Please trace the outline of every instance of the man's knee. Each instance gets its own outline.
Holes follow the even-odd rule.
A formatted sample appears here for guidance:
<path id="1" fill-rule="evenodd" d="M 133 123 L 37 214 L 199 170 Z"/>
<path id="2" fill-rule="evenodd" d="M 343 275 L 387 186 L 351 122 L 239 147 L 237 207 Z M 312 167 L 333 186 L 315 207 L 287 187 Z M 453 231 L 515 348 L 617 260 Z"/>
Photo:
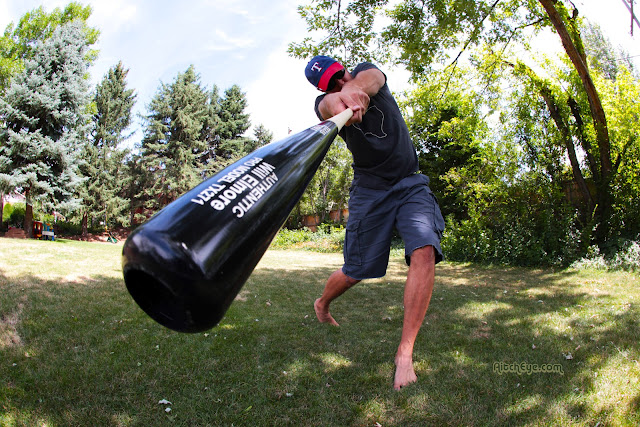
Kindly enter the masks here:
<path id="1" fill-rule="evenodd" d="M 349 287 L 351 287 L 355 285 L 361 281 L 361 280 L 351 278 L 351 277 L 345 275 L 345 280 Z"/>
<path id="2" fill-rule="evenodd" d="M 350 287 L 351 287 L 360 282 L 362 280 L 355 279 L 351 277 L 346 275 L 342 270 L 338 270 L 339 274 L 342 276 L 342 280 Z"/>
<path id="3" fill-rule="evenodd" d="M 435 250 L 432 245 L 428 245 L 420 248 L 415 249 L 411 255 L 411 262 L 412 266 L 415 263 L 420 265 L 427 264 L 435 264 Z"/>

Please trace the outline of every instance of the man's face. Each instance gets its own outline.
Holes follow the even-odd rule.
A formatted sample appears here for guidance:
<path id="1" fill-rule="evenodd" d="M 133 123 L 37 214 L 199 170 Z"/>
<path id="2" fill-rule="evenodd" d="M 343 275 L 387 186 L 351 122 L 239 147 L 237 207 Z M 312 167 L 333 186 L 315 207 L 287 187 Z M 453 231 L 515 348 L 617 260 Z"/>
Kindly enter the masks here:
<path id="1" fill-rule="evenodd" d="M 333 75 L 328 85 L 328 89 L 326 93 L 332 93 L 339 92 L 347 81 L 349 81 L 351 76 L 346 70 L 340 70 Z"/>

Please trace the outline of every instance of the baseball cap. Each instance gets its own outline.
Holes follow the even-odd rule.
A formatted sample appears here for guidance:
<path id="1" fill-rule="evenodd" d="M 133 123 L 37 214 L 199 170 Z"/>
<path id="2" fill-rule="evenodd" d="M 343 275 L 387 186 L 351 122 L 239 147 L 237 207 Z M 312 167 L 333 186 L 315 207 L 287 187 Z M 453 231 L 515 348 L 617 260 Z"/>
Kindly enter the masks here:
<path id="1" fill-rule="evenodd" d="M 316 56 L 310 60 L 305 69 L 305 75 L 309 82 L 321 91 L 325 92 L 330 88 L 328 88 L 331 78 L 338 72 L 344 70 L 343 66 L 333 58 L 326 56 Z"/>

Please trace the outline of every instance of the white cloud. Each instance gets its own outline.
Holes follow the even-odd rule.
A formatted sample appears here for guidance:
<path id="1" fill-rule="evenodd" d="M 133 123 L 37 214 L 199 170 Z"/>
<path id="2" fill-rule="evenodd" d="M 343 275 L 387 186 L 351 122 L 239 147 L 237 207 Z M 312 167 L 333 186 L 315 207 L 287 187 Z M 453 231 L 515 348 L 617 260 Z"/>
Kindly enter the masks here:
<path id="1" fill-rule="evenodd" d="M 215 38 L 207 43 L 205 50 L 208 51 L 232 51 L 238 49 L 243 49 L 253 47 L 256 45 L 255 39 L 251 37 L 234 37 L 230 36 L 225 32 L 220 29 L 215 29 Z"/>
<path id="2" fill-rule="evenodd" d="M 8 0 L 0 0 L 0 29 L 3 32 L 6 27 L 10 22 L 10 16 L 11 16 L 8 5 Z"/>
<path id="3" fill-rule="evenodd" d="M 112 33 L 117 33 L 122 31 L 123 27 L 133 25 L 138 17 L 138 7 L 129 1 L 123 0 L 112 0 L 108 1 L 95 1 L 91 2 L 93 12 L 89 21 L 99 28 L 103 37 L 107 34 Z"/>

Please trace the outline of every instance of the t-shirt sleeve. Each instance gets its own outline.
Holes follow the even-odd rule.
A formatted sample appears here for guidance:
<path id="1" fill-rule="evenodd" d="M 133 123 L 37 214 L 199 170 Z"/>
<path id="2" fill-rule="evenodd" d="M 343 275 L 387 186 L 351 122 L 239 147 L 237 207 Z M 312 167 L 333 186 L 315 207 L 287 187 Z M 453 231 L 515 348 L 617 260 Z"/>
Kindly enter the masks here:
<path id="1" fill-rule="evenodd" d="M 359 64 L 358 64 L 351 73 L 354 78 L 359 72 L 364 71 L 371 69 L 376 69 L 382 73 L 385 79 L 385 85 L 387 81 L 387 76 L 374 64 L 368 62 L 364 62 Z"/>
<path id="2" fill-rule="evenodd" d="M 324 120 L 324 119 L 320 113 L 319 110 L 319 105 L 325 95 L 321 95 L 316 98 L 315 103 L 314 110 L 317 116 L 320 120 Z"/>

